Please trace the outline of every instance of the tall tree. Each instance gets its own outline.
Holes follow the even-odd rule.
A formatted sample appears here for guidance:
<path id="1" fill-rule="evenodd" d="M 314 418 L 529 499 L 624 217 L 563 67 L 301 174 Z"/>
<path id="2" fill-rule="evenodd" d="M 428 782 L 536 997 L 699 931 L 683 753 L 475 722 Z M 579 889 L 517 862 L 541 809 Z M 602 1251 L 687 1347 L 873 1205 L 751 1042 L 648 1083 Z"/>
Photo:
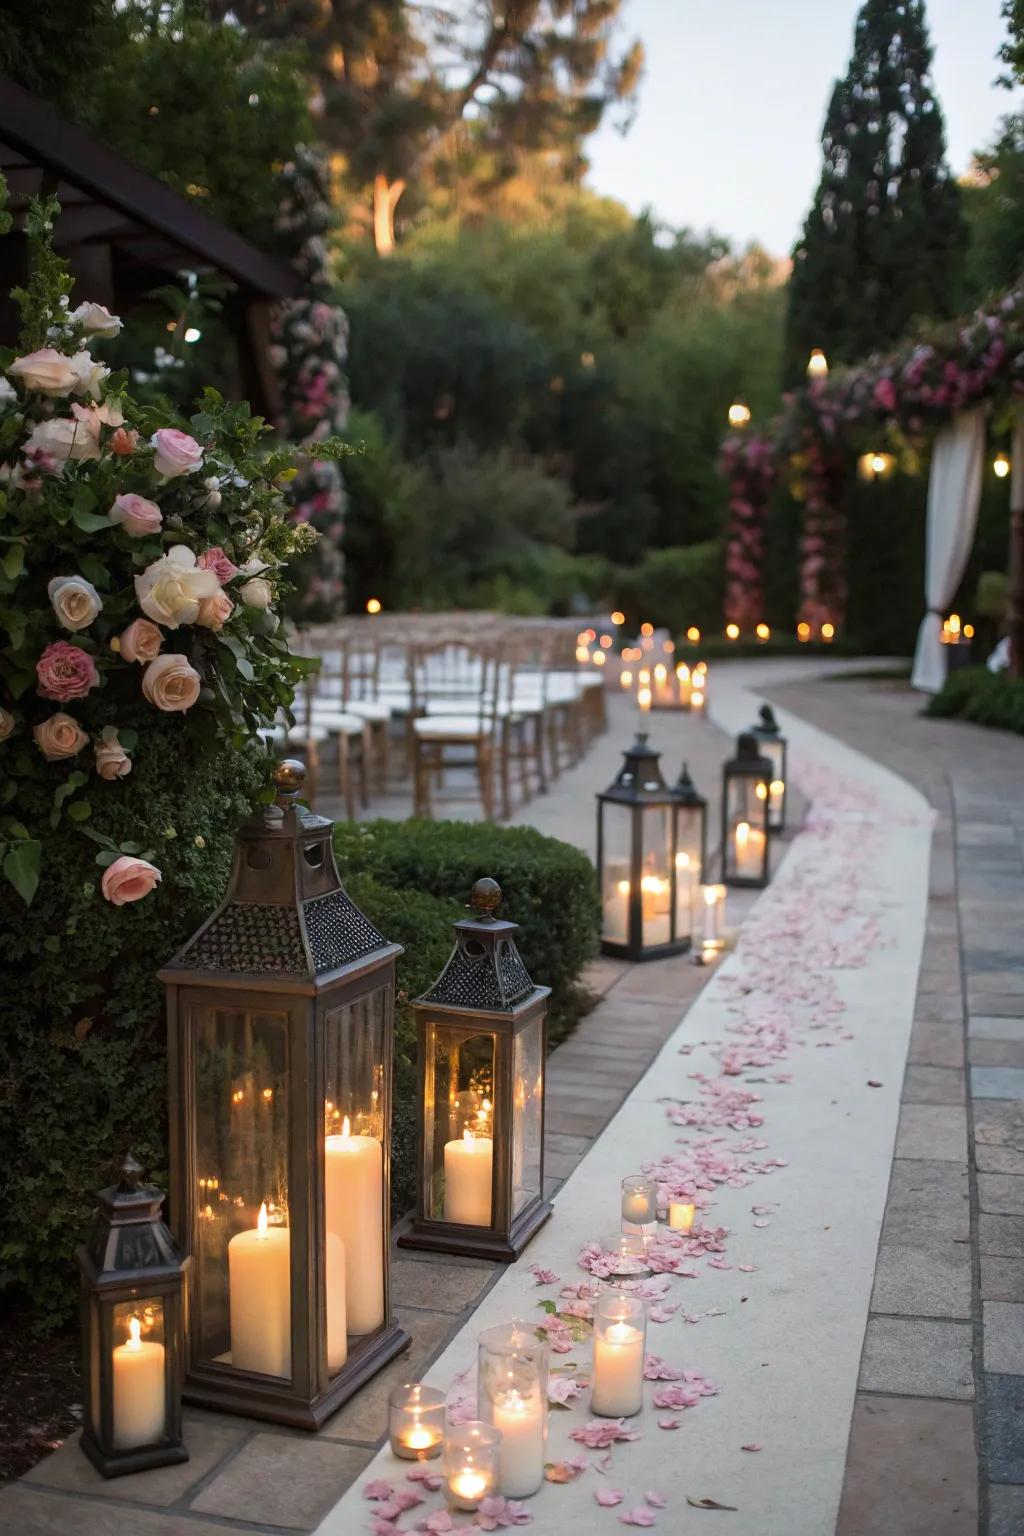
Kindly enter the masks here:
<path id="1" fill-rule="evenodd" d="M 793 255 L 786 351 L 786 382 L 799 383 L 811 348 L 823 347 L 830 360 L 849 362 L 898 339 L 917 317 L 944 318 L 957 312 L 967 232 L 958 189 L 946 163 L 944 123 L 931 80 L 932 57 L 922 0 L 865 0 L 857 19 L 853 53 L 847 74 L 834 86 L 822 137 L 824 163 L 816 197 Z"/>

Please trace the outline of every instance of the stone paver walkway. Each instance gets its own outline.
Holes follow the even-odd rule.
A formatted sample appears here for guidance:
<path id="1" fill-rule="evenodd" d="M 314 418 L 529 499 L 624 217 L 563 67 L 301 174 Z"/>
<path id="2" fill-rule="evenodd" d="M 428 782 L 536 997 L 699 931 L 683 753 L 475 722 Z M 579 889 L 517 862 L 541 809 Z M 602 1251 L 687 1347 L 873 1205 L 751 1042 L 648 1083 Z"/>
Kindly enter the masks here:
<path id="1" fill-rule="evenodd" d="M 1008 734 L 921 716 L 922 699 L 900 683 L 845 680 L 767 689 L 772 700 L 865 752 L 920 788 L 936 812 L 927 929 L 892 1179 L 865 1343 L 838 1536 L 1020 1536 L 1024 1531 L 1024 741 Z"/>
<path id="2" fill-rule="evenodd" d="M 22 1536 L 214 1536 L 214 1532 L 294 1533 L 311 1531 L 368 1464 L 385 1430 L 387 1395 L 396 1383 L 420 1376 L 467 1321 L 502 1271 L 498 1266 L 395 1249 L 392 1270 L 396 1311 L 414 1341 L 408 1353 L 388 1366 L 315 1436 L 197 1409 L 185 1409 L 185 1432 L 190 1462 L 105 1483 L 71 1440 L 0 1495 L 0 1528 Z M 598 959 L 585 978 L 601 999 L 573 1036 L 552 1054 L 549 1064 L 545 1186 L 549 1197 L 566 1180 L 632 1089 L 713 972 L 684 956 L 643 966 Z M 513 819 L 574 843 L 594 855 L 596 791 L 611 782 L 636 726 L 636 714 L 621 697 L 609 700 L 609 728 L 575 769 L 563 775 L 547 794 L 516 810 Z M 685 755 L 700 789 L 709 796 L 713 828 L 721 762 L 731 742 L 706 721 L 657 712 L 645 721 L 654 745 L 664 752 L 663 771 L 674 779 Z M 729 924 L 739 924 L 754 899 L 749 892 L 729 895 Z M 406 814 L 400 797 L 390 796 L 373 804 L 370 815 Z"/>

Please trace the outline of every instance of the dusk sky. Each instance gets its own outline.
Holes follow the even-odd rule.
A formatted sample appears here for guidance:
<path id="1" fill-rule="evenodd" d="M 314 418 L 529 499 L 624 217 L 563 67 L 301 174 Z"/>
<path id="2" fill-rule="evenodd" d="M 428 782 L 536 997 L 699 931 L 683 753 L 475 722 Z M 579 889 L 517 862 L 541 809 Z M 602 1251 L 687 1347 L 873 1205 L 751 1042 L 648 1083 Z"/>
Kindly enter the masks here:
<path id="1" fill-rule="evenodd" d="M 859 0 L 625 0 L 622 36 L 643 38 L 648 57 L 635 123 L 624 139 L 606 124 L 590 142 L 591 186 L 623 201 L 636 213 L 649 205 L 665 223 L 702 230 L 710 227 L 742 246 L 754 238 L 775 254 L 788 255 L 812 199 L 820 168 L 820 135 L 832 82 L 847 69 Z M 989 142 L 999 117 L 1012 109 L 1015 95 L 992 84 L 1001 67 L 995 56 L 1005 34 L 1000 0 L 927 0 L 926 10 L 934 52 L 934 82 L 945 117 L 950 164 L 957 175 L 968 167 L 973 151 Z"/>

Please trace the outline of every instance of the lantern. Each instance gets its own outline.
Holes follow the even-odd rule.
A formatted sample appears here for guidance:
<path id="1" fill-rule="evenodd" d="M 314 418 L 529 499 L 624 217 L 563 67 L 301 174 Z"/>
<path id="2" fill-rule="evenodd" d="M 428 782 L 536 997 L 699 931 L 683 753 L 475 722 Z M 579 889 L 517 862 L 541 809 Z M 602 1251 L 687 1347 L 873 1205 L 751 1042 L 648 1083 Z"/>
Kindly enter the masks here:
<path id="1" fill-rule="evenodd" d="M 418 1037 L 418 1192 L 416 1217 L 399 1239 L 400 1246 L 510 1261 L 516 1258 L 553 1209 L 543 1197 L 543 1153 L 547 988 L 533 985 L 513 940 L 519 925 L 495 916 L 502 894 L 494 880 L 477 880 L 471 893 L 472 916 L 455 923 L 456 946 L 433 988 L 414 1002 Z"/>
<path id="2" fill-rule="evenodd" d="M 182 1259 L 160 1214 L 164 1196 L 160 1189 L 140 1183 L 141 1169 L 129 1153 L 121 1165 L 118 1184 L 103 1191 L 86 1243 L 78 1251 L 82 1293 L 83 1413 L 82 1450 L 106 1478 L 188 1460 L 181 1429 L 181 1396 L 183 1377 L 183 1293 L 188 1261 Z"/>
<path id="3" fill-rule="evenodd" d="M 694 892 L 704 879 L 706 863 L 706 843 L 707 801 L 698 791 L 688 769 L 688 764 L 684 762 L 673 790 L 676 802 L 675 863 L 677 870 L 683 869 L 691 871 L 689 882 Z M 682 894 L 684 901 L 691 899 L 685 890 Z"/>
<path id="4" fill-rule="evenodd" d="M 723 764 L 721 861 L 723 884 L 730 886 L 764 887 L 769 881 L 769 788 L 772 772 L 772 762 L 759 754 L 757 737 L 748 732 L 738 736 L 736 755 Z"/>
<path id="5" fill-rule="evenodd" d="M 787 790 L 787 741 L 780 729 L 772 707 L 764 703 L 759 712 L 759 721 L 751 727 L 751 733 L 756 739 L 760 753 L 772 763 L 772 774 L 769 784 L 769 804 L 768 825 L 771 831 L 780 831 L 784 828 Z"/>
<path id="6" fill-rule="evenodd" d="M 602 909 L 602 953 L 636 961 L 667 956 L 688 950 L 691 940 L 690 887 L 677 871 L 678 803 L 676 792 L 665 784 L 659 765 L 659 754 L 647 744 L 647 736 L 641 733 L 628 751 L 616 780 L 598 799 L 598 875 Z"/>
<path id="7" fill-rule="evenodd" d="M 389 1157 L 395 965 L 400 946 L 388 943 L 357 909 L 342 888 L 332 850 L 332 823 L 296 803 L 304 778 L 303 764 L 286 760 L 275 769 L 276 801 L 239 830 L 228 898 L 160 974 L 168 993 L 172 1203 L 178 1237 L 192 1257 L 186 1400 L 303 1428 L 316 1428 L 409 1340 L 391 1316 L 389 1281 Z"/>

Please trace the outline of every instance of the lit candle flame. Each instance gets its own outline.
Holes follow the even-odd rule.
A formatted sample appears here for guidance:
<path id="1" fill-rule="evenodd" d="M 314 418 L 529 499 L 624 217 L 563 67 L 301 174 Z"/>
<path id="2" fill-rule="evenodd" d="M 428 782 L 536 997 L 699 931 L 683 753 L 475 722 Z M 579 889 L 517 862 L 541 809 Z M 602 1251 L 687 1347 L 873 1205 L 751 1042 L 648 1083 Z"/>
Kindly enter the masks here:
<path id="1" fill-rule="evenodd" d="M 347 1115 L 343 1118 L 342 1133 L 343 1137 L 349 1137 L 351 1133 L 350 1128 L 350 1119 Z"/>
<path id="2" fill-rule="evenodd" d="M 129 1339 L 125 1347 L 132 1351 L 141 1351 L 142 1346 L 141 1339 L 141 1320 L 136 1316 L 131 1316 L 129 1323 Z"/>
<path id="3" fill-rule="evenodd" d="M 260 1238 L 266 1238 L 268 1228 L 268 1211 L 266 1202 L 263 1202 L 258 1213 L 257 1224 L 257 1232 Z"/>
<path id="4" fill-rule="evenodd" d="M 740 821 L 736 828 L 736 839 L 737 847 L 742 849 L 746 847 L 749 840 L 750 832 L 750 824 L 745 821 Z"/>

